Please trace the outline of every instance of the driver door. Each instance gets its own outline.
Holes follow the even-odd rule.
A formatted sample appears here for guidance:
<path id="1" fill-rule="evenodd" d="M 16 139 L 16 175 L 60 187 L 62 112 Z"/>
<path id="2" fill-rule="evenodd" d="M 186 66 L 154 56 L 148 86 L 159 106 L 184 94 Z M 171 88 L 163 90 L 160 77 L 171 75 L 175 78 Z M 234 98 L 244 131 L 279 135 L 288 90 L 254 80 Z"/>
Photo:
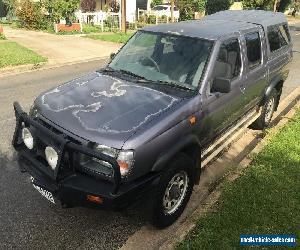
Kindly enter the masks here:
<path id="1" fill-rule="evenodd" d="M 203 140 L 201 140 L 203 144 L 208 143 L 217 136 L 241 116 L 244 112 L 245 93 L 244 92 L 245 89 L 243 85 L 244 77 L 242 64 L 243 60 L 241 50 L 241 41 L 240 37 L 234 37 L 222 42 L 219 48 L 218 56 L 214 64 L 214 68 L 210 77 L 207 91 L 208 95 L 203 101 L 203 109 L 204 119 L 203 124 L 204 128 L 200 132 Z M 231 88 L 227 93 L 222 93 L 214 86 L 217 78 L 225 79 L 230 82 Z"/>

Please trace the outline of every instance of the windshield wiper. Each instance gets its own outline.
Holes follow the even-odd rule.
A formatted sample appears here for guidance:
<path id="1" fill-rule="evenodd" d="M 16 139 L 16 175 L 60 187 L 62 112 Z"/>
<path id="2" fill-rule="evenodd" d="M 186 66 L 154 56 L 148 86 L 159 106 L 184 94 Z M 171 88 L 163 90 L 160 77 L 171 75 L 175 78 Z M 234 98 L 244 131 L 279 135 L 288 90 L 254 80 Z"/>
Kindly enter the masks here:
<path id="1" fill-rule="evenodd" d="M 187 86 L 181 85 L 177 83 L 164 81 L 160 80 L 151 80 L 127 70 L 121 69 L 116 70 L 108 66 L 105 69 L 104 67 L 104 72 L 114 72 L 126 74 L 133 77 L 138 78 L 137 82 L 139 83 L 143 83 L 159 85 L 168 86 L 174 88 L 186 90 L 193 91 L 194 89 Z"/>
<path id="2" fill-rule="evenodd" d="M 160 86 L 166 86 L 174 88 L 192 91 L 195 89 L 191 88 L 187 87 L 189 86 L 180 85 L 176 83 L 163 81 L 159 80 L 150 80 L 145 78 L 141 78 L 141 79 L 137 81 L 140 83 L 145 83 L 150 84 L 148 83 Z"/>
<path id="3" fill-rule="evenodd" d="M 148 80 L 146 79 L 142 76 L 136 74 L 132 72 L 127 70 L 120 69 L 116 71 L 119 72 L 132 76 L 136 78 L 142 79 L 145 80 L 143 79 Z"/>
<path id="4" fill-rule="evenodd" d="M 147 81 L 149 80 L 147 79 L 142 76 L 136 74 L 130 71 L 122 69 L 114 69 L 108 66 L 105 69 L 104 67 L 104 72 L 114 72 L 121 73 L 132 76 L 139 79 Z"/>
<path id="5" fill-rule="evenodd" d="M 162 84 L 163 85 L 169 86 L 175 88 L 186 90 L 193 91 L 194 89 L 187 86 L 181 85 L 177 83 L 172 82 L 160 81 L 156 81 Z"/>

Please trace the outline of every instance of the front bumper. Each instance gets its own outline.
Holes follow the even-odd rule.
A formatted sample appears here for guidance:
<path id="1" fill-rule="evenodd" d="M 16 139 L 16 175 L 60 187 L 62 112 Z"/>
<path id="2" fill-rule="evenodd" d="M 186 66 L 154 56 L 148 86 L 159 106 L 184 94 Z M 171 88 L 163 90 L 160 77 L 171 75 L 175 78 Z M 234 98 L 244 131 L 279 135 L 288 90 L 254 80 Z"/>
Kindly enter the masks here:
<path id="1" fill-rule="evenodd" d="M 30 117 L 23 111 L 18 103 L 14 103 L 16 119 L 16 127 L 13 141 L 13 145 L 18 153 L 20 169 L 24 172 L 28 172 L 34 179 L 34 184 L 52 193 L 56 199 L 70 206 L 78 206 L 121 209 L 128 206 L 142 198 L 155 186 L 160 176 L 159 174 L 151 174 L 133 181 L 129 183 L 121 179 L 120 170 L 117 161 L 113 158 L 74 142 L 64 135 L 55 133 L 55 132 L 39 123 L 35 118 Z M 24 126 L 29 127 L 35 131 L 35 138 L 37 142 L 45 138 L 51 139 L 47 141 L 48 146 L 53 146 L 59 153 L 59 159 L 57 167 L 54 171 L 49 167 L 44 159 L 33 150 L 27 149 L 21 138 L 21 131 Z M 74 156 L 79 153 L 109 162 L 113 169 L 113 174 L 110 179 L 105 178 L 93 177 L 79 171 L 75 165 L 74 160 Z M 88 195 L 96 196 L 101 198 L 101 203 L 94 203 L 87 199 Z M 45 146 L 45 141 L 40 143 Z"/>

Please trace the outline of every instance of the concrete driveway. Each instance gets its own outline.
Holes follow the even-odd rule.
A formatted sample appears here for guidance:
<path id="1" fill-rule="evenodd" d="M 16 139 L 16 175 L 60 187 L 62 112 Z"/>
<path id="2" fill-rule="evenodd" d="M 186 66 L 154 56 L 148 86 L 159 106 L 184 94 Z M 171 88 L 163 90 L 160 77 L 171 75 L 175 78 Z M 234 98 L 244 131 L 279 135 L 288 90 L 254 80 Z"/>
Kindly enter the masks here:
<path id="1" fill-rule="evenodd" d="M 113 52 L 117 51 L 121 45 L 116 43 L 107 42 L 94 40 L 80 37 L 79 35 L 60 35 L 50 34 L 45 32 L 31 31 L 20 29 L 15 29 L 5 26 L 4 28 L 5 36 L 10 40 L 15 41 L 24 46 L 31 49 L 39 54 L 44 56 L 48 58 L 50 65 L 65 64 L 84 61 L 88 61 L 97 59 L 107 57 Z"/>
<path id="2" fill-rule="evenodd" d="M 12 106 L 13 101 L 18 100 L 27 111 L 37 95 L 45 90 L 72 79 L 87 72 L 98 68 L 105 62 L 101 60 L 97 61 L 38 71 L 3 77 L 0 77 L 0 195 L 0 249 L 117 249 L 127 242 L 131 242 L 129 249 L 157 249 L 165 239 L 166 235 L 172 235 L 172 230 L 176 230 L 176 225 L 166 230 L 158 231 L 150 226 L 139 211 L 128 211 L 122 214 L 109 211 L 94 210 L 82 208 L 65 209 L 49 204 L 32 186 L 28 175 L 19 173 L 11 145 L 11 143 L 15 122 Z M 299 86 L 300 78 L 300 26 L 293 28 L 292 34 L 294 41 L 294 60 L 290 67 L 291 73 L 285 84 L 283 96 L 287 95 Z M 201 192 L 195 192 L 187 210 L 191 210 L 194 204 L 200 202 L 203 195 Z M 216 175 L 216 171 L 210 174 Z"/>

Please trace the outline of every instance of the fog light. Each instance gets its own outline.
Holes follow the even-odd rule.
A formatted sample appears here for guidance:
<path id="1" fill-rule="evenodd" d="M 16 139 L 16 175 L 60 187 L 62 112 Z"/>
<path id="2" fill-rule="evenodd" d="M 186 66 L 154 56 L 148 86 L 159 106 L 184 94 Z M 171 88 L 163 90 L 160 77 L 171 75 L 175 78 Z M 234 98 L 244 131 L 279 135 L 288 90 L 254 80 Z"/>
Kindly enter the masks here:
<path id="1" fill-rule="evenodd" d="M 31 150 L 32 148 L 33 150 L 34 144 L 34 139 L 29 129 L 27 128 L 23 128 L 22 133 L 22 137 L 23 141 L 27 148 Z"/>
<path id="2" fill-rule="evenodd" d="M 46 159 L 48 163 L 52 169 L 52 171 L 53 169 L 54 171 L 57 166 L 58 160 L 59 157 L 57 152 L 51 147 L 46 147 L 45 152 Z"/>

